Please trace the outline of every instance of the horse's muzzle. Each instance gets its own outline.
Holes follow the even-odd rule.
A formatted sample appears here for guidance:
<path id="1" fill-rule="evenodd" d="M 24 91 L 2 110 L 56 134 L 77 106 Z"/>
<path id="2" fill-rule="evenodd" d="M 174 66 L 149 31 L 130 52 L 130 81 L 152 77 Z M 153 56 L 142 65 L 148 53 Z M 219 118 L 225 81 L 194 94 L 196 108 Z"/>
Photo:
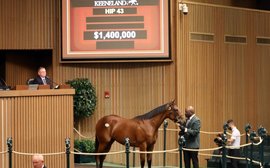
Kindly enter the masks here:
<path id="1" fill-rule="evenodd" d="M 180 117 L 176 117 L 174 121 L 176 123 L 181 123 L 181 121 Z"/>

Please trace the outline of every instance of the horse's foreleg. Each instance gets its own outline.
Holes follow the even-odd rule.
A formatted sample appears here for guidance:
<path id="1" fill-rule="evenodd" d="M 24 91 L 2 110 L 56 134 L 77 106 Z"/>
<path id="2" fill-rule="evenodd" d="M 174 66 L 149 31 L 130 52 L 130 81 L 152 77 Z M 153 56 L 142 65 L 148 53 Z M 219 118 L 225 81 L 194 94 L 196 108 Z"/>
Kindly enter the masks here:
<path id="1" fill-rule="evenodd" d="M 144 168 L 145 162 L 145 153 L 141 153 L 140 156 L 140 158 L 141 168 Z"/>
<path id="2" fill-rule="evenodd" d="M 148 168 L 151 168 L 152 158 L 152 153 L 147 153 L 147 160 Z M 152 146 L 148 146 L 147 149 L 148 152 L 152 152 L 154 148 L 154 145 L 150 145 Z"/>
<path id="3" fill-rule="evenodd" d="M 141 168 L 144 168 L 145 162 L 145 155 L 147 154 L 143 153 L 140 153 L 140 158 Z M 141 150 L 139 151 L 146 151 L 146 145 L 142 145 L 139 149 Z"/>
<path id="4" fill-rule="evenodd" d="M 152 154 L 147 154 L 147 160 L 148 168 L 151 168 L 152 158 Z"/>

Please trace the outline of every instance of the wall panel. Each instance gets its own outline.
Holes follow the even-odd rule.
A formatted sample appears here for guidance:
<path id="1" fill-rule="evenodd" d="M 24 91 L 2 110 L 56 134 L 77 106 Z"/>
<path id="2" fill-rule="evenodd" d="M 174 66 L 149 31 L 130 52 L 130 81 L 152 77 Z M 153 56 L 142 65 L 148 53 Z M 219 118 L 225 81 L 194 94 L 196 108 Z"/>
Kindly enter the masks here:
<path id="1" fill-rule="evenodd" d="M 253 0 L 236 0 L 238 1 L 232 0 L 218 0 L 220 1 L 212 0 L 191 0 L 188 2 L 195 2 L 200 3 L 213 4 L 222 5 L 231 6 L 236 7 L 234 6 L 243 7 L 252 8 L 256 8 L 257 4 L 257 2 Z"/>
<path id="2" fill-rule="evenodd" d="M 54 0 L 26 0 L 22 1 L 14 0 L 1 0 L 0 11 L 1 11 L 0 20 L 1 23 L 0 28 L 0 49 L 49 49 L 53 48 L 54 44 L 53 38 L 54 32 L 53 34 L 55 22 L 54 18 L 55 11 Z"/>
<path id="3" fill-rule="evenodd" d="M 269 122 L 266 122 L 266 115 L 270 114 L 266 109 L 269 105 L 269 97 L 270 93 L 267 85 L 269 85 L 269 77 L 265 75 L 270 72 L 270 68 L 265 65 L 269 63 L 269 45 L 260 46 L 256 44 L 256 36 L 259 35 L 269 37 L 269 33 L 265 30 L 270 27 L 269 21 L 270 13 L 249 10 L 202 4 L 192 3 L 188 5 L 190 14 L 186 15 L 179 14 L 177 20 L 178 20 L 177 45 L 178 45 L 176 66 L 177 70 L 177 94 L 180 107 L 183 108 L 190 104 L 194 105 L 197 110 L 198 115 L 202 121 L 202 130 L 207 131 L 218 131 L 222 130 L 223 123 L 230 118 L 234 119 L 241 132 L 244 132 L 244 128 L 245 124 L 250 123 L 256 131 L 258 126 L 262 125 L 269 130 L 270 128 Z M 214 42 L 190 41 L 189 36 L 189 32 L 196 32 L 210 34 L 214 34 Z M 247 43 L 243 44 L 235 43 L 228 43 L 224 42 L 224 35 L 243 36 L 247 36 Z M 208 135 L 202 134 L 201 145 L 202 148 L 214 147 L 213 138 Z M 202 156 L 200 161 L 204 160 Z"/>
<path id="4" fill-rule="evenodd" d="M 266 124 L 269 132 L 270 128 L 269 117 L 269 109 L 270 91 L 269 89 L 270 79 L 269 75 L 270 71 L 269 65 L 270 59 L 270 45 L 263 45 L 257 44 L 255 48 L 255 52 L 258 56 L 257 60 L 258 62 L 258 69 L 256 73 L 257 81 L 258 92 L 257 95 L 258 103 L 258 107 L 257 107 L 259 115 L 258 116 L 258 120 L 261 121 L 261 125 L 265 126 Z M 262 13 L 256 13 L 255 18 L 256 18 L 254 22 L 255 29 L 253 30 L 256 32 L 256 36 L 267 37 L 269 38 L 270 36 L 269 28 L 270 22 L 268 15 L 266 16 Z"/>

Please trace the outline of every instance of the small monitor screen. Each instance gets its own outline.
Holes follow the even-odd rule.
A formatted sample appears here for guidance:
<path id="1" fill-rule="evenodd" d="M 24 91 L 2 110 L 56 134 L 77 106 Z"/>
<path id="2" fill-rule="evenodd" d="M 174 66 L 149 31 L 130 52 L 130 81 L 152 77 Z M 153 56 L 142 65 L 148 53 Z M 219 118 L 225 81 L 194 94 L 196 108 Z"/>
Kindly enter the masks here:
<path id="1" fill-rule="evenodd" d="M 38 88 L 38 84 L 32 84 L 28 85 L 28 90 L 37 90 Z"/>

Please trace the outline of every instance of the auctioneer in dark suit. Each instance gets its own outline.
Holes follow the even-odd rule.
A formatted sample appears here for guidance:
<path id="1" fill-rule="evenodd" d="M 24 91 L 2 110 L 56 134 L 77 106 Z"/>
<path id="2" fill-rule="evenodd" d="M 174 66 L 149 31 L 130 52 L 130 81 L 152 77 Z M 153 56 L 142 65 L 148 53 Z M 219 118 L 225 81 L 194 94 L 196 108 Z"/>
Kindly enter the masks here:
<path id="1" fill-rule="evenodd" d="M 185 144 L 185 148 L 194 149 L 199 149 L 200 147 L 200 129 L 201 125 L 200 120 L 195 114 L 189 118 L 192 118 L 189 120 L 187 120 L 185 128 L 184 135 L 186 141 Z M 195 168 L 199 168 L 198 157 L 198 151 L 184 151 L 184 154 L 185 168 L 189 168 L 191 167 L 190 160 L 192 160 L 193 167 Z"/>
<path id="2" fill-rule="evenodd" d="M 45 85 L 46 84 L 50 85 L 51 83 L 51 81 L 47 76 L 43 79 L 45 79 L 45 83 L 40 76 L 36 76 L 38 77 L 34 78 L 33 84 Z"/>
<path id="3" fill-rule="evenodd" d="M 38 77 L 34 78 L 34 82 L 33 80 L 32 84 L 46 85 L 50 85 L 50 89 L 51 87 L 52 89 L 53 85 L 50 79 L 46 76 L 44 79 L 45 80 L 44 82 L 40 76 L 36 76 Z"/>

